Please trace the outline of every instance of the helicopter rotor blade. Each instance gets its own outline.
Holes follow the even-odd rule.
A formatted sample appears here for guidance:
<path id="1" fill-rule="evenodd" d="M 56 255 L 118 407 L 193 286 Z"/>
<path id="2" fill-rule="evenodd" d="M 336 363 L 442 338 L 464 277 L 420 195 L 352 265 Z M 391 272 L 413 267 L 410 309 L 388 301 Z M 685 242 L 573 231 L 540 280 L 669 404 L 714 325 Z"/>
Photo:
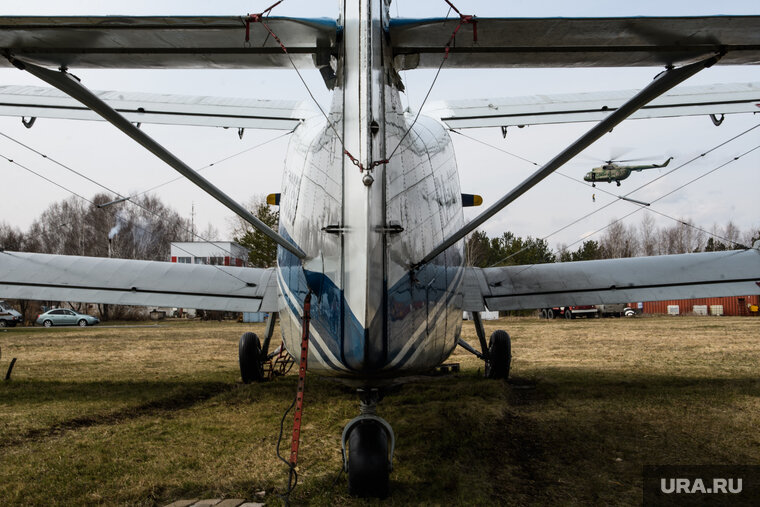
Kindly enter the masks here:
<path id="1" fill-rule="evenodd" d="M 616 162 L 621 163 L 632 162 L 648 160 L 653 160 L 657 158 L 655 157 L 636 157 L 638 158 L 622 159 L 623 160 L 615 159 L 610 162 Z"/>

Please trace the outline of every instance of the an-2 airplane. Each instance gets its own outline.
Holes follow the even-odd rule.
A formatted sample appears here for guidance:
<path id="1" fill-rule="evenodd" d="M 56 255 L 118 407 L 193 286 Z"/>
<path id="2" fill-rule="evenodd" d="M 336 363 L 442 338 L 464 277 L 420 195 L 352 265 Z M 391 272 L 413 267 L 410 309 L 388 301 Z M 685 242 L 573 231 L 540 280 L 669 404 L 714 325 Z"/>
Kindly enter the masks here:
<path id="1" fill-rule="evenodd" d="M 584 176 L 584 181 L 591 182 L 594 188 L 596 182 L 605 182 L 610 183 L 614 180 L 619 187 L 621 181 L 629 177 L 633 171 L 639 172 L 646 169 L 661 168 L 666 167 L 674 157 L 669 157 L 663 164 L 649 164 L 629 166 L 621 165 L 615 162 L 624 162 L 611 160 L 606 162 L 602 166 L 594 168 Z"/>
<path id="2" fill-rule="evenodd" d="M 276 269 L 239 268 L 0 251 L 0 297 L 63 300 L 279 313 L 285 346 L 295 358 L 300 356 L 304 302 L 311 297 L 308 369 L 353 384 L 360 394 L 361 414 L 347 424 L 343 436 L 350 492 L 363 496 L 386 496 L 394 443 L 392 427 L 375 413 L 384 388 L 442 364 L 460 342 L 462 311 L 503 310 L 756 293 L 760 276 L 760 243 L 746 250 L 639 258 L 478 269 L 464 267 L 463 238 L 627 117 L 651 117 L 750 111 L 756 109 L 758 86 L 682 95 L 673 87 L 714 64 L 760 64 L 760 16 L 733 16 L 666 18 L 512 18 L 392 19 L 388 0 L 341 0 L 338 19 L 298 19 L 263 15 L 218 17 L 0 17 L 0 52 L 3 62 L 34 75 L 66 94 L 27 89 L 4 90 L 24 97 L 13 103 L 3 100 L 3 114 L 52 117 L 105 118 L 279 244 Z M 626 97 L 558 101 L 497 107 L 450 103 L 440 119 L 406 114 L 401 104 L 399 70 L 442 67 L 511 67 L 652 66 L 657 77 Z M 287 153 L 281 193 L 279 232 L 270 229 L 132 123 L 150 121 L 245 128 L 295 128 Z M 318 68 L 334 97 L 328 109 L 304 116 L 300 104 L 249 100 L 243 103 L 205 99 L 93 93 L 69 72 L 81 68 L 274 68 Z M 446 127 L 537 124 L 549 118 L 553 121 L 597 120 L 596 125 L 469 223 L 464 223 L 458 174 L 452 144 Z M 475 319 L 483 358 L 489 377 L 504 378 L 509 372 L 510 350 L 508 333 L 497 330 L 487 342 L 481 321 Z M 273 327 L 262 341 L 248 333 L 241 342 L 241 367 L 245 380 L 257 380 Z"/>

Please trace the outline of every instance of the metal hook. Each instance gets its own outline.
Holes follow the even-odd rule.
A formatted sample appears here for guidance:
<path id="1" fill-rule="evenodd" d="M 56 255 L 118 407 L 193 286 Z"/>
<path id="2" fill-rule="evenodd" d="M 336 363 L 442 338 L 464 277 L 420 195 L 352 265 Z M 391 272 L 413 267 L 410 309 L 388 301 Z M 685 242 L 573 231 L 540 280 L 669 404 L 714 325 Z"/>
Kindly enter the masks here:
<path id="1" fill-rule="evenodd" d="M 723 122 L 725 118 L 725 115 L 723 114 L 720 115 L 720 119 L 718 119 L 716 114 L 709 114 L 710 118 L 715 126 L 720 126 Z"/>

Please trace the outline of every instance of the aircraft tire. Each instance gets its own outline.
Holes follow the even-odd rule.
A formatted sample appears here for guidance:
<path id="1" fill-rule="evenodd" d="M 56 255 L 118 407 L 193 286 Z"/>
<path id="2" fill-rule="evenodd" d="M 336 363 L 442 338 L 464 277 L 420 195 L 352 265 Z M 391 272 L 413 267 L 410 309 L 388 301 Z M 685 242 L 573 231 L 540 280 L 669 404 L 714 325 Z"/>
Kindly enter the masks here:
<path id="1" fill-rule="evenodd" d="M 348 437 L 348 487 L 350 495 L 365 498 L 384 498 L 388 496 L 390 467 L 388 461 L 388 435 L 382 425 L 375 421 L 365 420 L 356 425 L 351 431 Z"/>
<path id="2" fill-rule="evenodd" d="M 491 335 L 489 341 L 489 359 L 486 363 L 485 370 L 485 377 L 495 379 L 508 379 L 511 362 L 511 340 L 507 332 L 503 330 L 496 330 Z"/>
<path id="3" fill-rule="evenodd" d="M 245 332 L 241 337 L 239 343 L 239 363 L 242 381 L 246 384 L 254 382 L 259 382 L 263 380 L 263 373 L 260 341 L 257 335 L 252 332 Z"/>

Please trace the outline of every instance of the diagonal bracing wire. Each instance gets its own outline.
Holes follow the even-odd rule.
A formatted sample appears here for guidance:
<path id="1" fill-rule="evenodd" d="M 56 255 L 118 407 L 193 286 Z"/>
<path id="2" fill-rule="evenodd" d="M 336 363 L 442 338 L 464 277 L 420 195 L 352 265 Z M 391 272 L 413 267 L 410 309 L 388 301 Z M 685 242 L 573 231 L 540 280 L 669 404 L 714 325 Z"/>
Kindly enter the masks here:
<path id="1" fill-rule="evenodd" d="M 233 154 L 201 167 L 195 171 L 199 172 L 227 161 L 249 152 L 287 136 L 292 134 L 295 130 L 291 130 L 282 134 Z M 162 187 L 179 180 L 186 179 L 181 175 L 174 178 L 135 194 L 133 197 L 137 197 Z"/>
<path id="2" fill-rule="evenodd" d="M 597 209 L 540 238 L 545 240 L 612 205 L 620 200 L 630 201 L 627 197 L 654 182 L 688 165 L 714 151 L 760 127 L 759 123 L 720 143 L 667 172 L 627 193 L 623 197 L 597 187 L 598 191 L 612 196 L 617 199 Z M 723 241 L 735 244 L 735 242 L 716 234 L 668 215 L 664 213 L 638 204 L 638 208 L 624 218 L 642 209 L 646 209 L 680 224 L 686 225 Z M 454 130 L 450 130 L 464 137 L 512 156 L 533 165 L 538 165 L 537 163 L 496 146 Z M 528 248 L 524 248 L 488 266 L 493 267 L 521 253 Z M 753 149 L 718 167 L 703 175 L 702 177 L 750 153 Z M 571 246 L 612 225 L 616 221 L 568 245 Z M 559 175 L 585 186 L 589 185 L 563 173 L 557 172 Z M 651 202 L 656 202 L 700 178 L 696 178 L 688 183 L 679 187 L 675 190 Z"/>
<path id="3" fill-rule="evenodd" d="M 54 158 L 47 155 L 32 147 L 13 138 L 4 133 L 0 132 L 0 136 L 4 137 L 47 160 L 109 192 L 117 196 L 117 200 L 127 197 L 114 190 L 102 184 Z M 181 176 L 134 195 L 125 200 L 131 204 L 154 216 L 160 218 L 157 213 L 135 201 L 128 200 L 142 195 L 154 189 L 183 178 Z M 200 170 L 210 167 L 255 149 L 275 140 L 283 137 L 292 133 L 291 131 L 232 155 L 219 160 L 201 168 Z M 223 251 L 233 256 L 233 253 L 216 243 L 201 236 L 193 231 L 186 229 L 191 235 L 205 243 L 211 244 Z M 58 184 L 46 178 L 44 179 L 58 186 Z M 33 173 L 41 177 L 41 174 Z"/>
<path id="4" fill-rule="evenodd" d="M 0 157 L 22 169 L 41 178 L 83 200 L 95 206 L 93 201 L 60 184 L 22 164 L 0 153 Z M 98 186 L 120 197 L 123 197 L 118 193 L 109 189 L 96 181 L 43 154 L 32 149 L 36 153 L 49 160 L 84 178 Z M 220 245 L 205 239 L 192 231 L 184 229 L 193 236 L 200 239 L 204 242 L 212 244 L 221 250 L 232 255 L 232 252 L 230 252 Z M 160 218 L 158 213 L 136 202 L 126 201 L 158 218 Z M 227 271 L 223 270 L 220 266 L 212 265 L 218 270 L 230 276 L 247 285 L 248 282 Z M 152 232 L 135 222 L 134 227 L 141 230 L 146 233 Z M 177 249 L 192 256 L 192 253 L 176 245 Z M 4 134 L 0 133 L 1 136 L 9 137 Z"/>

